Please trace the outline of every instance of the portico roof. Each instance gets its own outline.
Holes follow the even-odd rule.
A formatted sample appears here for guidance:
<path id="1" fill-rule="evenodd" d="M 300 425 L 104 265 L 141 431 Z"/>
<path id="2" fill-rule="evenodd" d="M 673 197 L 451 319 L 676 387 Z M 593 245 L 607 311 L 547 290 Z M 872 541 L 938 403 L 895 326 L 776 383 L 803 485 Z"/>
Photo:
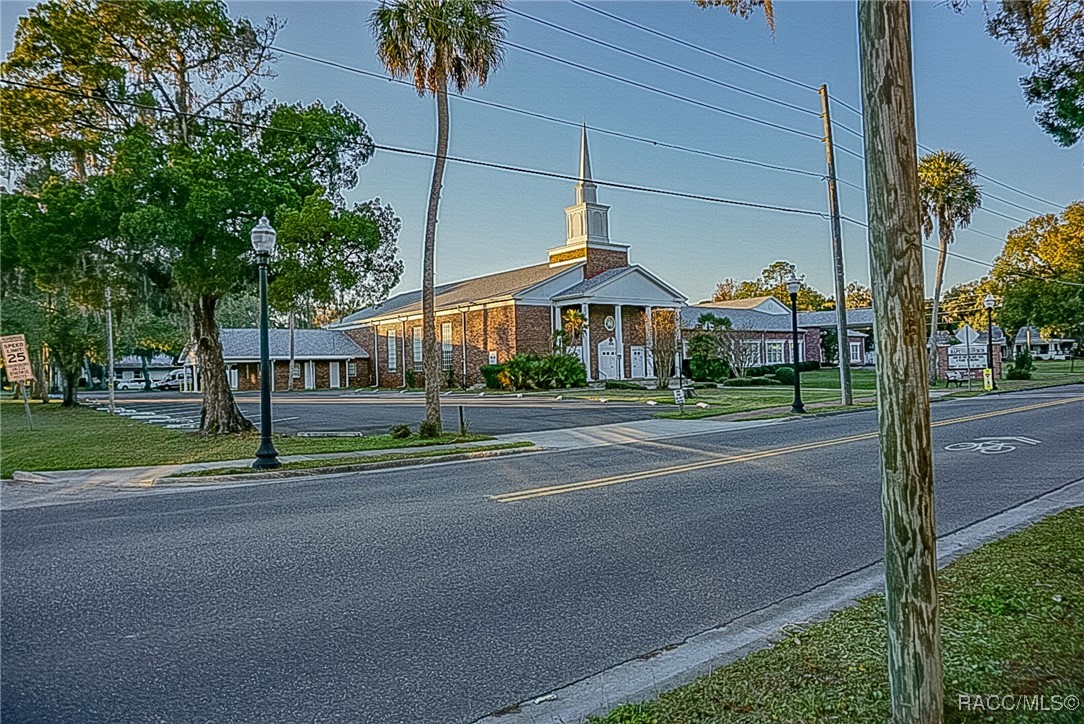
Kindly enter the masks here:
<path id="1" fill-rule="evenodd" d="M 627 304 L 639 306 L 655 306 L 662 307 L 680 305 L 684 303 L 685 297 L 676 289 L 638 265 L 607 269 L 589 279 L 584 280 L 553 296 L 553 301 L 559 303 L 570 303 L 574 302 L 608 304 Z"/>

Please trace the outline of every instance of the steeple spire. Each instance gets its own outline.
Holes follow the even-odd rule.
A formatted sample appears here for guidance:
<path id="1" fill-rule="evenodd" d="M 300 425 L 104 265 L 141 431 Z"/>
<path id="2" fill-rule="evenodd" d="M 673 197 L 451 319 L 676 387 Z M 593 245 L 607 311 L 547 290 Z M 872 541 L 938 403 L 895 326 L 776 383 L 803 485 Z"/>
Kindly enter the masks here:
<path id="1" fill-rule="evenodd" d="M 597 203 L 597 186 L 593 183 L 589 155 L 586 124 L 584 121 L 582 128 L 580 161 L 579 168 L 579 182 L 576 187 L 576 203 Z"/>

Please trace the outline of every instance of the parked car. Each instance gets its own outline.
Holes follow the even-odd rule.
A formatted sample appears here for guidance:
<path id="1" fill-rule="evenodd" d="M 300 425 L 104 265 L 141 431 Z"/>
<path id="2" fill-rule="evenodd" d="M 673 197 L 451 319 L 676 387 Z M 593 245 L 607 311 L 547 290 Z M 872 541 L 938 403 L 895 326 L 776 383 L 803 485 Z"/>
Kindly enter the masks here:
<path id="1" fill-rule="evenodd" d="M 126 379 L 116 379 L 114 387 L 119 390 L 139 390 L 145 388 L 145 379 L 141 375 Z"/>
<path id="2" fill-rule="evenodd" d="M 161 379 L 153 383 L 152 388 L 162 390 L 181 390 L 185 385 L 186 379 L 190 380 L 191 376 L 182 369 L 177 370 L 173 370 Z"/>

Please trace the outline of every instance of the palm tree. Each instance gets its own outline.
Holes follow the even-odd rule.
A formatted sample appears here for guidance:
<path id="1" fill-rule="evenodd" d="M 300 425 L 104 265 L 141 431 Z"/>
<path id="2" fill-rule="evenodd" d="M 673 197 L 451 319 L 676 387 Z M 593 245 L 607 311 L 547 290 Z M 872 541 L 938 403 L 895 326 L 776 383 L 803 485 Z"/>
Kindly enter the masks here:
<path id="1" fill-rule="evenodd" d="M 491 71 L 500 65 L 503 55 L 502 42 L 506 31 L 502 0 L 398 0 L 383 3 L 371 14 L 370 23 L 377 46 L 378 57 L 393 77 L 412 79 L 419 95 L 434 94 L 437 106 L 437 147 L 427 213 L 423 252 L 422 302 L 423 310 L 423 367 L 425 374 L 426 419 L 422 431 L 429 436 L 439 435 L 441 430 L 440 402 L 441 356 L 436 337 L 434 298 L 434 261 L 435 235 L 442 180 L 448 150 L 449 116 L 447 93 L 450 84 L 461 94 L 475 81 L 480 86 L 485 84 Z"/>
<path id="2" fill-rule="evenodd" d="M 936 341 L 938 313 L 948 246 L 954 239 L 954 231 L 957 226 L 965 227 L 970 223 L 972 214 L 981 204 L 981 192 L 976 182 L 977 171 L 962 154 L 953 151 L 941 150 L 920 158 L 918 170 L 922 211 L 922 226 L 925 237 L 930 239 L 936 226 L 939 239 L 939 253 L 935 281 L 929 339 L 929 367 L 931 380 L 936 379 Z"/>

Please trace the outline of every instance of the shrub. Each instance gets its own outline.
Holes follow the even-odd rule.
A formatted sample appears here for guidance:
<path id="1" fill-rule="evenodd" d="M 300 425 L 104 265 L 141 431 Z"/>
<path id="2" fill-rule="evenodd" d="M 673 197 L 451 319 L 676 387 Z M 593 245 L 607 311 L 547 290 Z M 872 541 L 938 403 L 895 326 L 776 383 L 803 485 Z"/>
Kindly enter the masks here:
<path id="1" fill-rule="evenodd" d="M 695 381 L 716 381 L 725 380 L 729 375 L 730 369 L 728 364 L 725 360 L 715 357 L 692 357 L 689 361 L 689 377 Z"/>
<path id="2" fill-rule="evenodd" d="M 821 362 L 816 360 L 807 360 L 799 362 L 798 367 L 801 372 L 814 371 L 821 369 Z"/>
<path id="3" fill-rule="evenodd" d="M 635 383 L 619 380 L 606 380 L 604 386 L 605 389 L 612 390 L 641 390 L 645 389 L 643 386 Z"/>
<path id="4" fill-rule="evenodd" d="M 486 387 L 490 389 L 500 389 L 501 385 L 499 378 L 500 372 L 504 369 L 503 365 L 497 364 L 488 364 L 480 367 L 480 372 L 484 378 Z"/>
<path id="5" fill-rule="evenodd" d="M 427 420 L 422 422 L 419 427 L 419 437 L 424 438 L 435 438 L 439 436 L 439 424 L 435 422 L 431 422 Z"/>
<path id="6" fill-rule="evenodd" d="M 726 381 L 725 386 L 732 387 L 755 386 L 760 386 L 777 385 L 781 383 L 777 380 L 762 376 L 754 376 L 756 377 L 737 378 L 731 379 Z"/>
<path id="7" fill-rule="evenodd" d="M 397 439 L 407 439 L 412 435 L 410 427 L 404 424 L 398 424 L 392 426 L 389 431 L 392 438 Z"/>
<path id="8" fill-rule="evenodd" d="M 1015 370 L 1030 371 L 1034 370 L 1034 360 L 1029 350 L 1024 349 L 1015 355 L 1014 360 L 1013 367 Z M 1025 378 L 1017 378 L 1009 377 L 1009 379 L 1030 379 L 1030 376 Z"/>
<path id="9" fill-rule="evenodd" d="M 444 388 L 449 389 L 459 386 L 457 380 L 454 368 L 450 367 L 445 370 Z"/>
<path id="10" fill-rule="evenodd" d="M 1028 370 L 1014 367 L 1008 370 L 1005 377 L 1010 380 L 1028 380 L 1032 379 L 1032 373 Z"/>
<path id="11" fill-rule="evenodd" d="M 587 383 L 586 370 L 583 362 L 573 355 L 561 353 L 555 353 L 544 357 L 531 354 L 518 354 L 501 365 L 487 365 L 482 370 L 488 386 L 506 389 L 536 389 L 540 390 L 576 387 L 584 387 Z"/>
<path id="12" fill-rule="evenodd" d="M 794 371 L 791 367 L 779 367 L 774 374 L 775 379 L 779 381 L 780 384 L 787 385 L 793 385 L 795 376 Z"/>
<path id="13" fill-rule="evenodd" d="M 404 374 L 404 378 L 407 388 L 413 388 L 417 386 L 417 373 L 412 369 L 407 369 Z"/>

